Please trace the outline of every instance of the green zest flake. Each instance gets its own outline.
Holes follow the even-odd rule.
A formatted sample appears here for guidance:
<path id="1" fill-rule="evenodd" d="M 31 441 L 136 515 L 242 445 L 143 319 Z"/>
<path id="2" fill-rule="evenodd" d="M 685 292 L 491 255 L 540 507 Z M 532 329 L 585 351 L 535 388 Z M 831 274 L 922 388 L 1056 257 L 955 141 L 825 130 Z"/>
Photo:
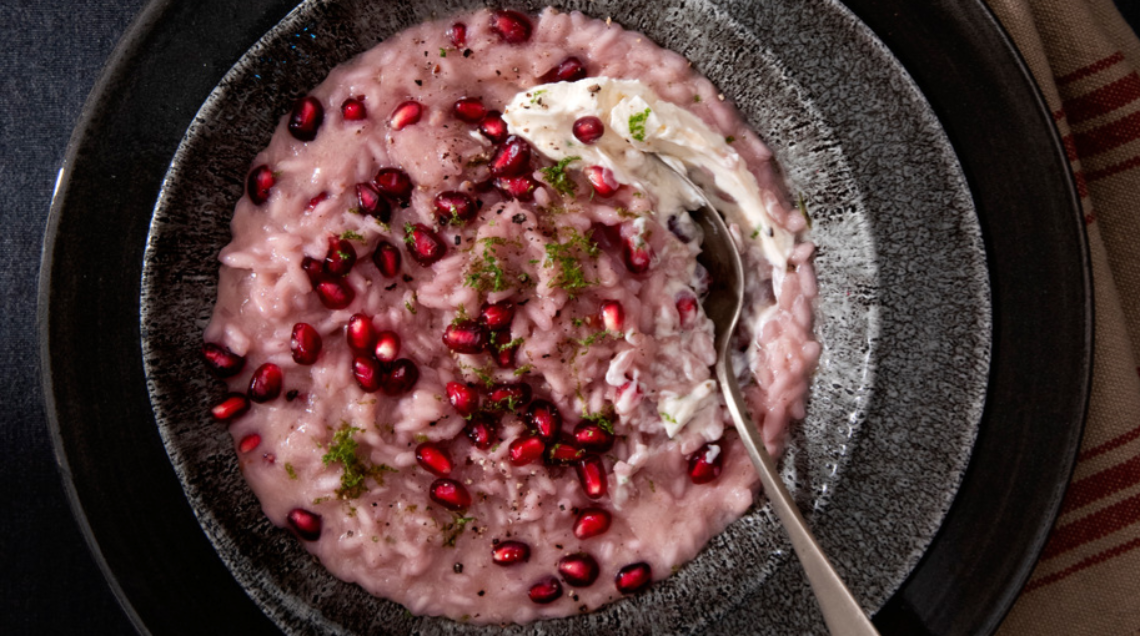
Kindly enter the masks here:
<path id="1" fill-rule="evenodd" d="M 567 290 L 572 298 L 576 297 L 575 291 L 591 286 L 593 282 L 586 279 L 579 260 L 580 256 L 596 257 L 600 253 L 600 249 L 596 243 L 587 236 L 583 236 L 571 228 L 571 234 L 569 239 L 562 243 L 549 243 L 545 246 L 546 256 L 545 267 L 559 266 L 559 273 L 552 282 L 552 286 Z"/>
<path id="2" fill-rule="evenodd" d="M 347 230 L 340 235 L 340 238 L 347 240 L 355 240 L 361 242 L 367 242 L 364 236 L 356 232 L 351 230 Z"/>
<path id="3" fill-rule="evenodd" d="M 695 103 L 699 103 L 701 102 L 701 98 L 699 94 L 694 94 L 693 98 L 693 102 Z"/>
<path id="4" fill-rule="evenodd" d="M 426 435 L 421 433 L 414 434 L 414 439 L 417 444 L 426 442 L 430 439 Z"/>
<path id="5" fill-rule="evenodd" d="M 405 301 L 405 307 L 410 313 L 414 315 L 417 313 L 417 309 L 412 305 L 410 301 Z"/>
<path id="6" fill-rule="evenodd" d="M 520 346 L 525 342 L 524 338 L 520 337 L 514 339 L 511 341 L 501 345 L 493 345 L 499 352 L 516 347 Z"/>
<path id="7" fill-rule="evenodd" d="M 295 480 L 299 478 L 292 464 L 287 462 L 284 467 L 290 479 Z"/>
<path id="8" fill-rule="evenodd" d="M 812 219 L 809 214 L 806 205 L 804 197 L 801 192 L 798 196 L 798 207 L 805 219 L 808 228 L 811 229 L 812 227 Z"/>
<path id="9" fill-rule="evenodd" d="M 362 215 L 363 211 L 358 207 L 352 207 L 347 210 L 350 214 L 358 215 Z"/>
<path id="10" fill-rule="evenodd" d="M 353 433 L 362 430 L 356 427 L 345 425 L 335 432 L 329 451 L 322 457 L 322 461 L 325 466 L 335 463 L 340 463 L 343 467 L 343 473 L 341 479 L 341 487 L 337 492 L 338 497 L 345 499 L 356 498 L 365 491 L 364 480 L 368 472 L 363 463 L 356 454 L 358 444 L 353 438 Z"/>
<path id="11" fill-rule="evenodd" d="M 655 493 L 656 489 L 654 481 L 651 478 L 648 482 L 651 492 Z"/>
<path id="12" fill-rule="evenodd" d="M 619 217 L 624 218 L 631 219 L 635 219 L 640 217 L 640 215 L 634 212 L 632 212 L 623 207 L 618 206 L 615 210 Z"/>
<path id="13" fill-rule="evenodd" d="M 750 235 L 750 239 L 755 239 L 759 236 L 761 231 L 762 225 L 758 225 Z"/>
<path id="14" fill-rule="evenodd" d="M 735 137 L 730 135 L 730 136 L 725 137 L 725 141 L 728 145 L 729 144 L 733 143 L 736 139 Z"/>
<path id="15" fill-rule="evenodd" d="M 530 102 L 532 104 L 536 104 L 540 99 L 541 95 L 547 92 L 544 88 L 543 90 L 538 90 L 531 93 L 531 97 Z"/>
<path id="16" fill-rule="evenodd" d="M 439 55 L 442 59 L 447 57 L 447 52 L 446 48 L 442 47 L 439 50 Z"/>
<path id="17" fill-rule="evenodd" d="M 590 421 L 609 434 L 614 435 L 613 419 L 613 412 L 611 408 L 604 411 L 592 414 L 583 412 L 582 417 L 583 421 Z"/>
<path id="18" fill-rule="evenodd" d="M 671 415 L 667 413 L 663 412 L 659 412 L 659 416 L 664 420 L 670 423 L 674 424 L 678 423 L 676 419 Z"/>
<path id="19" fill-rule="evenodd" d="M 527 364 L 517 369 L 512 374 L 517 377 L 524 375 L 529 372 L 533 369 L 533 365 Z"/>
<path id="20" fill-rule="evenodd" d="M 576 190 L 577 185 L 569 176 L 566 172 L 568 165 L 573 162 L 582 159 L 578 156 L 572 156 L 561 159 L 556 165 L 540 169 L 543 174 L 547 182 L 557 191 L 565 195 L 573 195 Z"/>
<path id="21" fill-rule="evenodd" d="M 405 222 L 404 229 L 405 235 L 404 240 L 405 244 L 409 246 L 414 248 L 415 243 L 414 234 L 414 227 L 410 222 Z"/>
<path id="22" fill-rule="evenodd" d="M 454 522 L 444 525 L 442 529 L 445 534 L 443 545 L 446 547 L 455 547 L 456 541 L 463 532 L 467 524 L 475 521 L 474 517 L 468 517 L 456 516 Z"/>
<path id="23" fill-rule="evenodd" d="M 464 304 L 460 303 L 457 308 L 455 317 L 451 324 L 454 325 L 469 319 L 469 317 L 466 311 Z"/>
<path id="24" fill-rule="evenodd" d="M 611 336 L 617 339 L 621 339 L 623 334 L 603 330 L 592 334 L 586 338 L 582 339 L 574 339 L 574 342 L 578 343 L 581 347 L 587 348 L 600 340 Z"/>
<path id="25" fill-rule="evenodd" d="M 651 108 L 646 108 L 643 112 L 637 113 L 630 116 L 628 122 L 630 133 L 632 138 L 638 141 L 644 141 L 646 132 L 645 123 L 651 113 Z"/>

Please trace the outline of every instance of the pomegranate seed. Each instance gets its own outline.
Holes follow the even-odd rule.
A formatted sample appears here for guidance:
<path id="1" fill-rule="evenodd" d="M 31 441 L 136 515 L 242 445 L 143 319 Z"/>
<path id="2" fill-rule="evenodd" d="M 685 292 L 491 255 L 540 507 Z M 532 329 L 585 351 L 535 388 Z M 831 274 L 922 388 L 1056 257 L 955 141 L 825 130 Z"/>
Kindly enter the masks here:
<path id="1" fill-rule="evenodd" d="M 328 193 L 323 191 L 310 199 L 307 205 L 306 210 L 314 210 L 317 206 L 328 198 Z"/>
<path id="2" fill-rule="evenodd" d="M 521 176 L 496 178 L 493 185 L 506 197 L 520 201 L 527 202 L 533 200 L 533 193 L 540 184 L 527 174 Z"/>
<path id="3" fill-rule="evenodd" d="M 513 368 L 515 365 L 515 356 L 520 346 L 519 344 L 510 344 L 513 342 L 509 330 L 505 329 L 495 331 L 491 332 L 490 339 L 490 347 L 497 365 L 501 368 Z"/>
<path id="4" fill-rule="evenodd" d="M 384 374 L 381 364 L 373 358 L 368 356 L 356 356 L 353 360 L 353 375 L 361 389 L 368 393 L 372 393 L 379 390 L 384 380 Z"/>
<path id="5" fill-rule="evenodd" d="M 420 466 L 435 475 L 441 477 L 445 477 L 451 473 L 453 466 L 451 461 L 446 451 L 433 442 L 423 442 L 416 449 L 416 459 Z"/>
<path id="6" fill-rule="evenodd" d="M 510 300 L 505 300 L 497 303 L 489 304 L 484 304 L 480 311 L 479 322 L 492 331 L 505 329 L 510 326 L 516 311 L 515 305 Z"/>
<path id="7" fill-rule="evenodd" d="M 356 185 L 356 191 L 360 212 L 373 217 L 384 223 L 390 222 L 391 216 L 391 207 L 388 203 L 381 195 L 377 187 L 371 183 L 360 183 Z"/>
<path id="8" fill-rule="evenodd" d="M 315 97 L 307 96 L 295 101 L 288 125 L 289 131 L 295 139 L 305 142 L 312 141 L 316 136 L 324 116 L 323 106 Z"/>
<path id="9" fill-rule="evenodd" d="M 576 538 L 583 540 L 603 534 L 610 528 L 612 520 L 610 513 L 600 508 L 587 508 L 580 511 L 574 525 L 573 531 Z"/>
<path id="10" fill-rule="evenodd" d="M 447 246 L 438 234 L 424 224 L 405 224 L 405 241 L 409 248 L 409 253 L 412 258 L 423 267 L 428 267 L 445 256 Z"/>
<path id="11" fill-rule="evenodd" d="M 341 309 L 345 308 L 351 304 L 355 297 L 355 293 L 351 286 L 345 281 L 340 279 L 327 279 L 319 281 L 316 285 L 316 291 L 323 305 L 329 309 Z"/>
<path id="12" fill-rule="evenodd" d="M 380 362 L 387 363 L 394 362 L 398 357 L 401 347 L 401 341 L 399 335 L 388 329 L 377 334 L 374 352 L 376 357 Z"/>
<path id="13" fill-rule="evenodd" d="M 523 139 L 512 134 L 504 143 L 497 148 L 489 163 L 489 169 L 492 175 L 499 177 L 519 176 L 526 172 L 530 161 L 531 151 L 530 144 Z"/>
<path id="14" fill-rule="evenodd" d="M 554 439 L 561 431 L 563 420 L 558 407 L 549 401 L 542 399 L 532 401 L 525 414 L 524 421 L 530 430 L 544 440 L 549 441 Z"/>
<path id="15" fill-rule="evenodd" d="M 621 186 L 616 180 L 611 170 L 602 166 L 589 166 L 584 169 L 584 174 L 598 196 L 603 197 L 609 197 L 616 193 Z"/>
<path id="16" fill-rule="evenodd" d="M 520 541 L 508 540 L 499 543 L 492 548 L 492 560 L 497 565 L 504 566 L 508 566 L 529 561 L 530 555 L 530 549 L 528 545 Z"/>
<path id="17" fill-rule="evenodd" d="M 262 403 L 275 399 L 280 395 L 283 382 L 283 373 L 278 365 L 271 363 L 264 363 L 254 371 L 248 390 L 249 398 L 255 402 Z"/>
<path id="18" fill-rule="evenodd" d="M 452 44 L 456 49 L 460 49 L 466 47 L 466 28 L 465 24 L 460 22 L 454 24 L 448 29 L 447 34 Z"/>
<path id="19" fill-rule="evenodd" d="M 346 325 L 346 339 L 349 346 L 354 352 L 361 354 L 370 353 L 375 345 L 377 336 L 377 332 L 371 318 L 361 313 L 351 315 Z"/>
<path id="20" fill-rule="evenodd" d="M 608 300 L 602 303 L 600 309 L 600 316 L 604 327 L 606 331 L 614 333 L 619 333 L 623 331 L 624 325 L 624 309 L 620 301 Z"/>
<path id="21" fill-rule="evenodd" d="M 718 440 L 702 445 L 689 459 L 688 473 L 692 482 L 697 485 L 708 483 L 716 479 L 722 471 L 724 458 L 724 449 Z"/>
<path id="22" fill-rule="evenodd" d="M 613 447 L 614 441 L 614 435 L 599 424 L 593 421 L 582 421 L 574 429 L 573 436 L 576 443 L 584 449 L 597 453 L 604 453 L 608 451 Z"/>
<path id="23" fill-rule="evenodd" d="M 599 566 L 595 559 L 585 552 L 563 556 L 558 562 L 558 571 L 566 582 L 573 587 L 588 587 L 596 581 L 599 573 Z"/>
<path id="24" fill-rule="evenodd" d="M 573 82 L 587 77 L 587 71 L 583 62 L 577 57 L 572 56 L 566 58 L 555 67 L 551 69 L 540 78 L 543 83 L 564 82 Z"/>
<path id="25" fill-rule="evenodd" d="M 676 308 L 679 315 L 681 328 L 686 329 L 692 328 L 696 322 L 698 310 L 698 305 L 696 297 L 686 292 L 676 299 Z"/>
<path id="26" fill-rule="evenodd" d="M 275 178 L 270 168 L 266 165 L 260 165 L 253 169 L 250 173 L 247 179 L 247 192 L 250 199 L 255 205 L 260 205 L 266 202 L 275 183 Z"/>
<path id="27" fill-rule="evenodd" d="M 593 454 L 588 454 L 576 464 L 576 471 L 586 496 L 592 499 L 597 499 L 607 494 L 607 480 L 601 458 Z"/>
<path id="28" fill-rule="evenodd" d="M 364 96 L 349 97 L 343 102 L 341 107 L 343 118 L 347 121 L 360 121 L 367 118 L 367 111 L 363 102 Z"/>
<path id="29" fill-rule="evenodd" d="M 300 508 L 296 508 L 288 513 L 287 520 L 289 525 L 292 529 L 302 540 L 309 541 L 314 541 L 319 538 L 321 531 L 321 516 Z"/>
<path id="30" fill-rule="evenodd" d="M 503 40 L 510 44 L 519 44 L 529 39 L 532 28 L 530 20 L 524 14 L 511 10 L 495 10 L 491 16 L 491 29 Z"/>
<path id="31" fill-rule="evenodd" d="M 487 110 L 479 98 L 468 98 L 461 99 L 454 103 L 453 109 L 454 115 L 462 121 L 474 124 L 480 122 L 487 115 Z"/>
<path id="32" fill-rule="evenodd" d="M 651 246 L 642 239 L 635 239 L 631 238 L 626 240 L 623 245 L 623 259 L 627 268 L 631 273 L 638 274 L 644 273 L 650 268 L 653 256 L 653 252 Z"/>
<path id="33" fill-rule="evenodd" d="M 311 257 L 305 256 L 302 261 L 301 266 L 303 270 L 307 275 L 314 289 L 316 289 L 319 283 L 325 279 L 325 275 L 323 263 Z"/>
<path id="34" fill-rule="evenodd" d="M 573 135 L 584 144 L 590 145 L 594 143 L 603 136 L 605 129 L 602 120 L 594 116 L 585 116 L 575 121 L 572 128 Z"/>
<path id="35" fill-rule="evenodd" d="M 550 445 L 544 456 L 544 461 L 549 465 L 558 465 L 565 466 L 570 465 L 578 461 L 585 455 L 585 451 L 577 446 L 572 440 L 567 438 Z"/>
<path id="36" fill-rule="evenodd" d="M 243 453 L 248 453 L 256 449 L 259 445 L 261 441 L 261 436 L 256 433 L 252 433 L 243 437 L 239 443 L 239 451 Z"/>
<path id="37" fill-rule="evenodd" d="M 397 247 L 385 240 L 381 240 L 372 255 L 372 260 L 382 275 L 388 278 L 394 278 L 400 272 L 401 258 L 401 254 Z"/>
<path id="38" fill-rule="evenodd" d="M 413 125 L 420 121 L 423 113 L 423 106 L 414 100 L 410 100 L 402 103 L 396 107 L 390 118 L 390 126 L 395 130 L 401 130 L 409 125 Z"/>
<path id="39" fill-rule="evenodd" d="M 223 400 L 212 407 L 211 413 L 214 418 L 220 421 L 229 421 L 237 418 L 246 413 L 250 407 L 250 401 L 248 397 L 242 394 L 236 393 L 229 393 Z"/>
<path id="40" fill-rule="evenodd" d="M 464 486 L 457 481 L 446 478 L 441 478 L 434 481 L 430 487 L 430 495 L 431 499 L 445 508 L 452 511 L 460 511 L 470 507 L 472 500 L 470 494 Z"/>
<path id="41" fill-rule="evenodd" d="M 489 342 L 489 335 L 484 327 L 473 320 L 464 320 L 451 324 L 446 328 L 442 338 L 444 343 L 450 350 L 458 353 L 475 354 L 485 351 Z"/>
<path id="42" fill-rule="evenodd" d="M 315 363 L 322 348 L 322 339 L 318 331 L 308 323 L 296 323 L 291 334 L 291 348 L 292 356 L 295 362 L 302 365 L 310 365 Z"/>
<path id="43" fill-rule="evenodd" d="M 464 431 L 467 436 L 478 449 L 483 450 L 488 450 L 496 443 L 497 439 L 496 433 L 497 427 L 497 423 L 492 415 L 484 413 L 479 413 L 472 416 L 472 418 L 465 428 Z"/>
<path id="44" fill-rule="evenodd" d="M 405 358 L 395 360 L 390 370 L 382 379 L 382 387 L 386 395 L 395 396 L 404 394 L 411 390 L 418 380 L 419 376 L 418 368 L 412 360 Z"/>
<path id="45" fill-rule="evenodd" d="M 459 382 L 447 382 L 446 389 L 448 399 L 451 404 L 461 416 L 466 417 L 474 414 L 479 409 L 479 397 L 477 392 L 467 385 Z"/>
<path id="46" fill-rule="evenodd" d="M 553 602 L 562 596 L 563 591 L 560 583 L 554 576 L 549 576 L 535 583 L 529 590 L 528 595 L 531 601 L 537 604 L 548 604 Z"/>
<path id="47" fill-rule="evenodd" d="M 410 198 L 413 189 L 413 185 L 407 173 L 397 168 L 381 168 L 372 182 L 379 191 L 402 203 L 406 203 Z"/>
<path id="48" fill-rule="evenodd" d="M 512 465 L 517 466 L 523 466 L 534 462 L 542 458 L 546 448 L 545 443 L 539 437 L 533 436 L 525 436 L 512 441 L 509 447 L 509 459 Z"/>
<path id="49" fill-rule="evenodd" d="M 622 567 L 615 577 L 615 585 L 618 591 L 623 594 L 633 594 L 645 588 L 651 581 L 651 569 L 648 563 L 643 562 L 639 562 Z"/>
<path id="50" fill-rule="evenodd" d="M 331 275 L 343 277 L 349 273 L 354 265 L 357 257 L 355 249 L 348 240 L 339 238 L 331 235 L 328 240 L 328 250 L 324 264 L 324 271 Z"/>
<path id="51" fill-rule="evenodd" d="M 245 363 L 245 358 L 234 353 L 229 349 L 213 343 L 205 343 L 201 349 L 204 360 L 214 375 L 220 378 L 232 377 L 241 371 Z"/>
<path id="52" fill-rule="evenodd" d="M 479 123 L 479 130 L 487 139 L 496 144 L 504 142 L 508 136 L 508 128 L 499 111 L 491 109 Z"/>
<path id="53" fill-rule="evenodd" d="M 464 225 L 473 218 L 477 211 L 476 205 L 470 196 L 461 192 L 453 191 L 445 191 L 437 195 L 433 202 L 439 225 L 444 226 L 449 224 L 456 225 Z"/>
<path id="54" fill-rule="evenodd" d="M 491 408 L 502 410 L 511 410 L 528 404 L 532 397 L 532 388 L 526 383 L 499 383 L 492 388 L 488 401 Z"/>

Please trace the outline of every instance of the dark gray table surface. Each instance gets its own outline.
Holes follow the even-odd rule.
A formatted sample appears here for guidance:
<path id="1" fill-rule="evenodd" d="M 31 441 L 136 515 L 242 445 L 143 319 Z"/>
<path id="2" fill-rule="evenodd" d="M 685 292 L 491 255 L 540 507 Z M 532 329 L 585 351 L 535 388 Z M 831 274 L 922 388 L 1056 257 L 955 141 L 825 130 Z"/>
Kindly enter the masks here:
<path id="1" fill-rule="evenodd" d="M 54 4 L 24 0 L 0 0 L 0 24 L 4 24 L 5 46 L 0 47 L 0 258 L 0 292 L 3 304 L 0 332 L 0 486 L 4 508 L 0 515 L 0 634 L 130 634 L 134 632 L 92 559 L 67 504 L 47 432 L 38 367 L 35 302 L 42 238 L 55 179 L 68 139 L 90 89 L 117 40 L 145 0 L 74 0 Z M 1134 28 L 1140 20 L 1140 0 L 1116 0 Z"/>

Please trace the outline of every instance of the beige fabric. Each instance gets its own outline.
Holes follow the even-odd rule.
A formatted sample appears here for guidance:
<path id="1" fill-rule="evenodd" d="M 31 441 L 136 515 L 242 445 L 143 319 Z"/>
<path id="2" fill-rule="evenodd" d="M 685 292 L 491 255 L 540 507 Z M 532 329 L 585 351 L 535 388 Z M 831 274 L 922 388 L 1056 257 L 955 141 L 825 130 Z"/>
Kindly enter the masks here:
<path id="1" fill-rule="evenodd" d="M 1025 58 L 1051 109 L 1068 151 L 1082 199 L 1091 250 L 1096 301 L 1096 353 L 1089 417 L 1077 466 L 1060 515 L 1033 574 L 1000 631 L 1000 636 L 1071 634 L 1108 636 L 1140 634 L 1140 367 L 1140 185 L 1140 42 L 1110 0 L 987 0 Z"/>

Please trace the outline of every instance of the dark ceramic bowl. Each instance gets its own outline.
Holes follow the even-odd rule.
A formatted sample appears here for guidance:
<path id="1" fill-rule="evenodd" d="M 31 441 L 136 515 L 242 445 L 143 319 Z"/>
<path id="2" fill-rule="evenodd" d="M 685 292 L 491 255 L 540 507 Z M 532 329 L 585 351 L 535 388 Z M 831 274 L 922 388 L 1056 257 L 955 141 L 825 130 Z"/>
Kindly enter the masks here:
<path id="1" fill-rule="evenodd" d="M 959 105 L 898 61 L 865 23 L 839 4 L 760 2 L 732 6 L 667 0 L 647 10 L 636 2 L 571 2 L 559 6 L 613 19 L 687 56 L 733 100 L 776 152 L 794 189 L 810 197 L 821 291 L 817 332 L 825 350 L 806 419 L 791 441 L 783 470 L 820 540 L 858 597 L 884 628 L 914 630 L 960 625 L 991 630 L 1024 580 L 1067 480 L 1087 394 L 1089 328 L 1087 267 L 1070 184 L 1056 140 L 1019 66 L 1007 71 L 1009 101 L 1034 107 L 1023 119 L 984 103 L 1003 122 L 966 125 Z M 412 5 L 345 0 L 302 5 L 274 27 L 225 75 L 190 124 L 166 175 L 150 226 L 141 285 L 141 339 L 149 398 L 128 388 L 134 430 L 155 422 L 182 489 L 214 549 L 242 588 L 281 629 L 293 633 L 451 633 L 487 631 L 439 619 L 410 617 L 402 608 L 333 578 L 287 535 L 269 524 L 241 478 L 228 436 L 204 412 L 220 391 L 201 370 L 196 351 L 216 293 L 217 252 L 229 239 L 228 223 L 251 158 L 266 144 L 282 112 L 336 65 L 404 26 L 479 3 L 451 1 Z M 801 633 L 822 631 L 822 623 L 785 538 L 766 507 L 757 507 L 715 539 L 696 560 L 646 593 L 583 616 L 539 623 L 545 633 Z M 64 425 L 75 374 L 59 347 L 77 329 L 64 312 L 77 309 L 74 282 L 50 264 L 74 237 L 56 225 L 85 214 L 69 195 L 84 190 L 74 177 L 56 204 L 45 262 L 46 351 L 51 405 L 64 466 L 112 413 L 103 408 Z M 986 480 L 1044 478 L 1045 487 L 1001 483 L 1005 493 L 1030 490 L 1028 519 L 993 516 L 986 534 L 1014 527 L 1024 542 L 985 568 L 997 587 L 984 599 L 990 610 L 948 615 L 944 589 L 967 601 L 971 595 L 937 579 L 946 554 L 988 555 L 992 545 L 964 539 L 956 520 L 990 513 Z M 1026 430 L 1045 413 L 1065 442 L 1031 470 L 994 467 L 995 458 L 1038 451 Z M 993 141 L 1043 147 L 1033 166 L 1056 198 L 1043 202 L 1039 185 L 982 152 Z M 1047 304 L 1042 282 L 1060 290 L 1063 344 L 1029 310 Z M 1060 351 L 1072 359 L 1070 370 L 1029 382 L 1016 372 Z M 1010 238 L 1040 238 L 1049 255 L 1004 252 L 1019 245 Z M 265 628 L 238 598 L 227 603 L 240 619 Z M 75 483 L 77 509 L 91 517 L 93 500 Z M 122 477 L 99 463 L 90 469 L 106 484 Z M 1000 37 L 985 53 L 1011 65 Z M 955 16 L 963 27 L 988 15 L 975 9 Z M 122 590 L 128 606 L 148 604 L 147 594 Z M 927 68 L 967 61 L 945 52 Z M 1043 228 L 1021 221 L 1049 209 Z M 129 507 L 119 525 L 146 519 Z M 1011 139 L 1012 118 L 1031 134 Z M 109 542 L 93 523 L 92 536 L 101 549 Z M 113 457 L 116 450 L 96 441 L 94 450 Z M 191 532 L 182 520 L 168 537 Z M 963 500 L 946 518 L 961 484 Z M 90 342 L 85 350 L 96 356 L 102 343 Z M 69 162 L 86 160 L 74 147 Z M 148 169 L 163 158 L 144 156 Z M 141 377 L 133 365 L 124 381 Z M 1035 400 L 1030 409 L 1010 398 Z M 909 33 L 901 48 L 917 46 Z"/>

